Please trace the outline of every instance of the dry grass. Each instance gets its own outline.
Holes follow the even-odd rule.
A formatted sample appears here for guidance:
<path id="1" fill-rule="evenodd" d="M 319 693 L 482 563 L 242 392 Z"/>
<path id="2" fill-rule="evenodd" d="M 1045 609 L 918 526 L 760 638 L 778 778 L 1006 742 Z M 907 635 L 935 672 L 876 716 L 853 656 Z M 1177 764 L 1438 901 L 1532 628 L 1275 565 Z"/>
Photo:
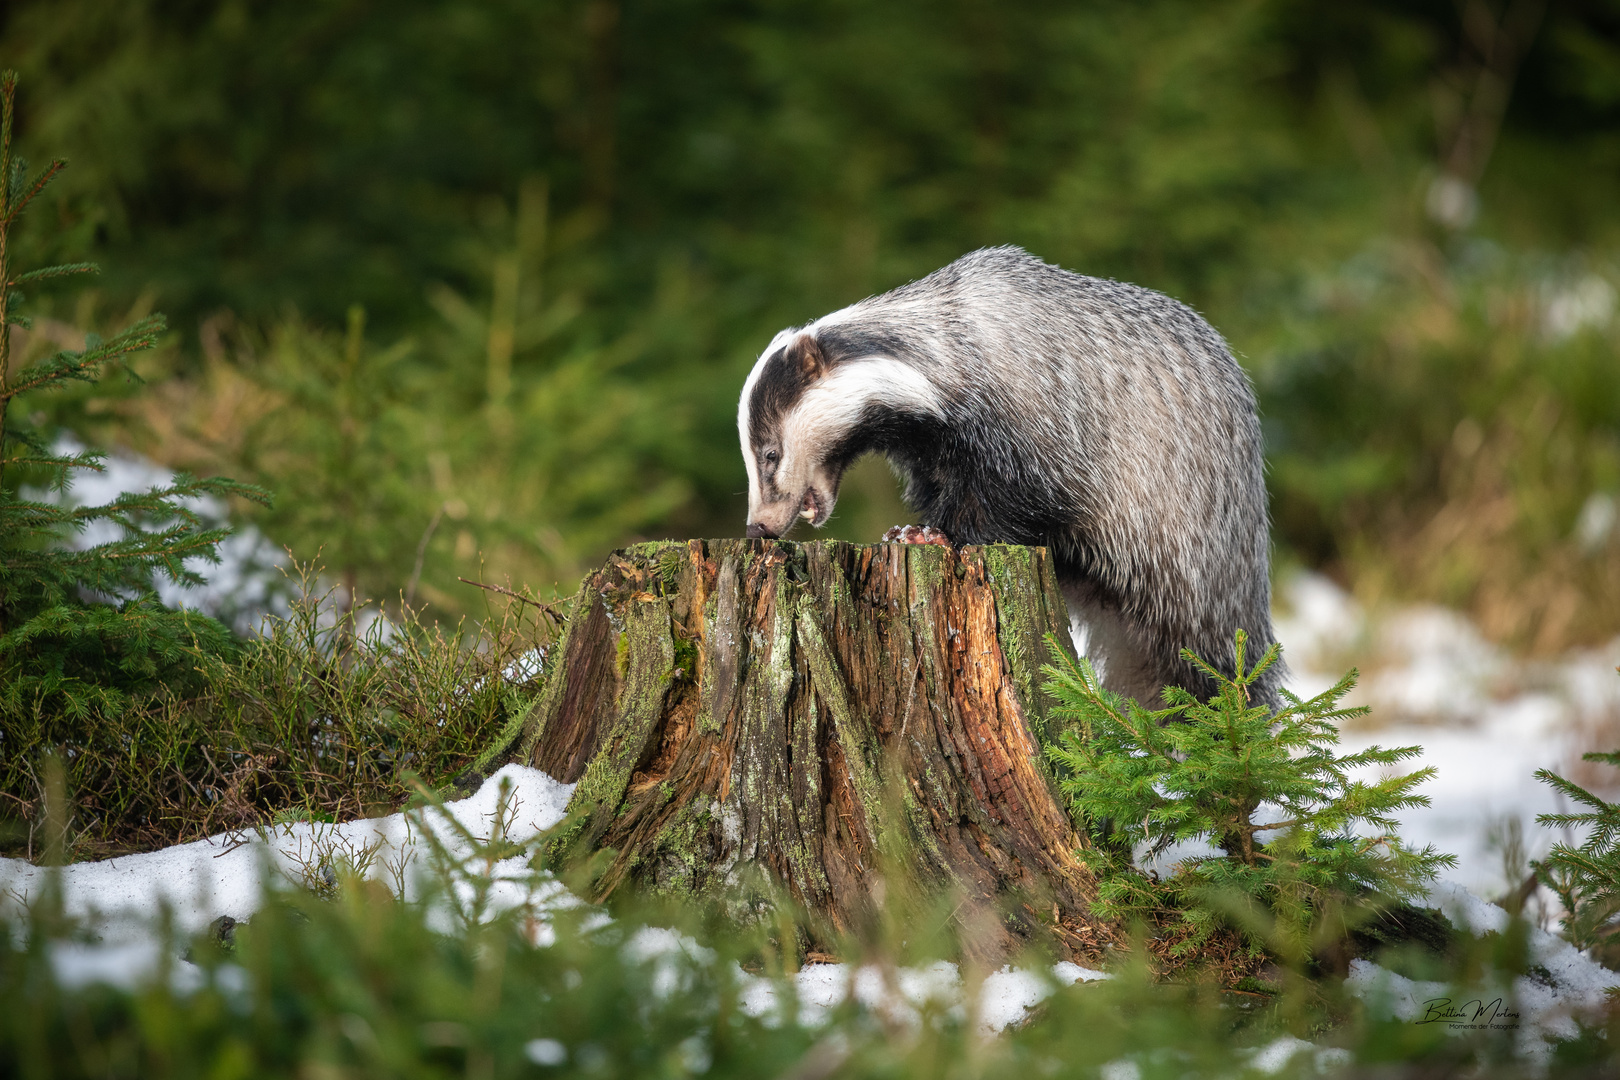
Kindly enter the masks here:
<path id="1" fill-rule="evenodd" d="M 14 820 L 2 846 L 5 854 L 38 857 L 42 802 L 42 756 L 53 752 L 66 763 L 74 814 L 70 837 L 72 858 L 97 858 L 154 848 L 283 819 L 339 821 L 393 810 L 406 801 L 412 776 L 442 786 L 474 760 L 533 699 L 540 675 L 532 652 L 548 644 L 555 626 L 528 605 L 511 601 L 478 625 L 432 625 L 412 612 L 384 621 L 374 609 L 338 610 L 330 598 L 306 590 L 286 616 L 271 619 L 235 662 L 203 664 L 201 690 L 182 697 L 170 691 L 132 704 L 117 714 L 80 718 L 39 714 L 5 717 L 0 760 L 0 812 Z"/>

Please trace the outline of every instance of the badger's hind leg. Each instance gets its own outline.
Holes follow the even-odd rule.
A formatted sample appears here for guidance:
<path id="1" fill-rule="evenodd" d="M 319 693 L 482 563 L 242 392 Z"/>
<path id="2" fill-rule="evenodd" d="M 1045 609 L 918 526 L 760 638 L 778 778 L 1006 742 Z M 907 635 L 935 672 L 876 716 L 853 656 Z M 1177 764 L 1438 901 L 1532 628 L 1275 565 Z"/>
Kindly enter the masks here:
<path id="1" fill-rule="evenodd" d="M 1060 587 L 1069 610 L 1071 638 L 1077 653 L 1090 661 L 1104 688 L 1136 701 L 1149 710 L 1164 708 L 1161 691 L 1168 681 L 1150 650 L 1144 647 L 1130 622 L 1116 606 L 1105 601 L 1091 584 L 1069 580 L 1060 582 Z"/>

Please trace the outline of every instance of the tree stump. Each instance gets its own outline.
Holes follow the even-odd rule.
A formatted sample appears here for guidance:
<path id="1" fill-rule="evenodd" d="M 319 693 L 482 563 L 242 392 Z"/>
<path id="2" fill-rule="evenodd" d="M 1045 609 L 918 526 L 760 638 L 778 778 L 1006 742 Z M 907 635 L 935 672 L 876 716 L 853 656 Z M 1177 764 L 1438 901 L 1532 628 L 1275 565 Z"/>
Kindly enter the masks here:
<path id="1" fill-rule="evenodd" d="M 1089 912 L 1096 890 L 1042 750 L 1055 735 L 1040 672 L 1052 630 L 1067 649 L 1067 616 L 1045 549 L 749 540 L 647 543 L 617 552 L 584 581 L 561 637 L 550 653 L 547 686 L 530 711 L 515 757 L 577 787 L 552 853 L 565 862 L 592 856 L 595 900 L 629 885 L 659 893 L 753 904 L 788 898 L 843 933 L 870 927 L 888 872 L 955 899 L 963 952 L 992 963 L 1039 939 L 1066 955 L 1093 955 L 1111 935 Z"/>

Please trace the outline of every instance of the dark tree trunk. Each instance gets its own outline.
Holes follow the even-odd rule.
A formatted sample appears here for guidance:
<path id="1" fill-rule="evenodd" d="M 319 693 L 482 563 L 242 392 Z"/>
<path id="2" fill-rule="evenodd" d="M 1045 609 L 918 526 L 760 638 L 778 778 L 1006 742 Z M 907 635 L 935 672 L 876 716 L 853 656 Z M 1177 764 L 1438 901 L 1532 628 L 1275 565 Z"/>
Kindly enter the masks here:
<path id="1" fill-rule="evenodd" d="M 628 885 L 661 893 L 715 898 L 733 907 L 789 899 L 841 931 L 859 932 L 870 923 L 886 872 L 953 900 L 966 954 L 993 962 L 1038 939 L 1069 955 L 1093 955 L 1111 935 L 1089 912 L 1095 889 L 1042 752 L 1051 732 L 1039 666 L 1050 657 L 1044 635 L 1054 630 L 1067 649 L 1066 614 L 1045 549 L 721 540 L 645 544 L 616 553 L 586 580 L 551 660 L 546 688 L 530 714 L 515 757 L 578 787 L 569 808 L 576 816 L 552 848 L 565 862 L 593 855 L 597 899 Z"/>

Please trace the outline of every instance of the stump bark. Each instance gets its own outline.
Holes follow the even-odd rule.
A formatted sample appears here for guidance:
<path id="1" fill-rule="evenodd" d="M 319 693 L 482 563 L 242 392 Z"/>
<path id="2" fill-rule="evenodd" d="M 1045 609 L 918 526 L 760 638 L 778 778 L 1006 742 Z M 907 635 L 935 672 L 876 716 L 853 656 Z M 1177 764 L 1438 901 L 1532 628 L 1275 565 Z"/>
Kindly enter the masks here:
<path id="1" fill-rule="evenodd" d="M 596 900 L 629 885 L 662 894 L 715 898 L 733 907 L 790 899 L 841 932 L 861 932 L 883 900 L 885 872 L 954 899 L 965 954 L 992 963 L 1039 939 L 1072 956 L 1093 956 L 1111 935 L 1089 912 L 1096 889 L 1042 749 L 1056 734 L 1041 683 L 1049 630 L 1068 648 L 1067 616 L 1045 549 L 745 540 L 647 543 L 617 552 L 584 581 L 561 637 L 549 655 L 547 687 L 531 709 L 513 757 L 578 786 L 552 853 L 566 862 L 592 858 Z"/>

